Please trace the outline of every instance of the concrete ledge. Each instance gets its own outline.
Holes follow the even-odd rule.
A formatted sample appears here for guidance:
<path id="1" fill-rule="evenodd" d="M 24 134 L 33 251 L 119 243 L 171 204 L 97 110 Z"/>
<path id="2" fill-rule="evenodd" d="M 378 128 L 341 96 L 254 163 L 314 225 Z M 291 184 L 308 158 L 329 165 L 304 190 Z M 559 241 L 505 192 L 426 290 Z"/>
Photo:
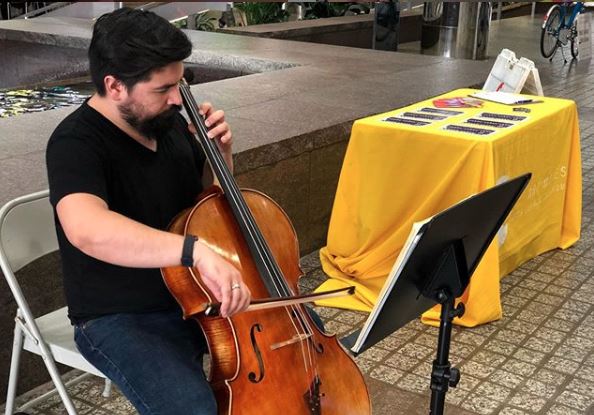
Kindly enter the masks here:
<path id="1" fill-rule="evenodd" d="M 311 158 L 334 148 L 339 154 L 348 140 L 350 126 L 354 120 L 369 115 L 390 110 L 452 89 L 480 83 L 486 76 L 491 64 L 483 62 L 458 61 L 437 57 L 423 56 L 269 39 L 264 39 L 218 33 L 189 31 L 188 35 L 196 48 L 188 61 L 210 68 L 232 69 L 250 75 L 194 86 L 192 90 L 198 101 L 210 101 L 226 111 L 227 117 L 234 129 L 237 172 L 246 184 L 274 194 L 283 184 L 281 179 L 263 186 L 255 180 L 255 171 L 272 173 L 276 166 L 288 160 L 301 160 L 300 174 L 311 175 Z M 64 109 L 0 120 L 0 146 L 3 162 L 1 202 L 47 186 L 43 155 L 47 138 L 57 123 L 74 109 Z M 61 44 L 72 50 L 74 45 L 88 44 L 90 25 L 77 19 L 45 20 L 0 22 L 0 38 L 23 38 L 27 41 L 43 39 L 44 44 Z M 306 226 L 316 222 L 310 218 L 302 217 L 298 232 L 305 239 L 302 243 L 307 251 L 317 247 L 312 241 L 322 241 L 326 233 L 321 222 L 317 227 L 323 234 L 314 236 Z M 327 175 L 319 179 L 335 185 L 342 160 L 336 159 L 332 177 Z M 328 217 L 334 192 L 328 187 L 330 197 L 326 204 L 317 208 Z M 292 194 L 294 200 L 307 205 L 310 194 Z M 289 216 L 303 216 L 306 209 L 296 209 Z M 287 200 L 284 205 L 295 206 L 299 203 Z M 59 49 L 54 49 L 56 60 L 60 61 Z"/>
<path id="2" fill-rule="evenodd" d="M 263 24 L 240 27 L 222 28 L 220 32 L 225 33 L 268 38 L 302 41 L 332 45 L 366 48 L 371 48 L 373 32 L 374 13 L 355 16 L 347 16 L 306 20 L 269 24 Z M 420 40 L 422 11 L 419 9 L 403 11 L 400 16 L 400 39 L 401 43 Z"/>
<path id="3" fill-rule="evenodd" d="M 56 46 L 87 49 L 89 45 L 93 21 L 86 19 L 66 18 L 41 17 L 29 20 L 22 20 L 18 19 L 7 21 L 0 21 L 0 40 L 14 40 L 33 43 Z"/>

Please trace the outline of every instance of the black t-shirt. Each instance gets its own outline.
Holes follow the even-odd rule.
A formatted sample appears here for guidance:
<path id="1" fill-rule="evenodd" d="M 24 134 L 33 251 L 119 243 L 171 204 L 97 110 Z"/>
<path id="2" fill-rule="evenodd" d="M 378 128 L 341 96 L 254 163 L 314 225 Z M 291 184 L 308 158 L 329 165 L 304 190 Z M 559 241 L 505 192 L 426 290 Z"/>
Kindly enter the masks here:
<path id="1" fill-rule="evenodd" d="M 182 116 L 177 117 L 174 127 L 166 136 L 159 138 L 156 152 L 151 151 L 126 134 L 85 102 L 81 107 L 62 121 L 50 138 L 46 153 L 51 204 L 55 207 L 64 196 L 74 193 L 88 193 L 99 197 L 106 202 L 110 210 L 157 229 L 165 230 L 175 216 L 184 209 L 191 206 L 202 189 L 201 180 L 205 157 L 199 145 L 187 129 L 187 125 Z M 68 240 L 56 215 L 56 229 L 62 257 L 65 290 L 71 321 L 78 323 L 103 315 L 121 312 L 146 312 L 164 310 L 175 306 L 175 301 L 164 284 L 159 269 L 131 268 L 113 265 L 93 258 L 74 247 Z"/>

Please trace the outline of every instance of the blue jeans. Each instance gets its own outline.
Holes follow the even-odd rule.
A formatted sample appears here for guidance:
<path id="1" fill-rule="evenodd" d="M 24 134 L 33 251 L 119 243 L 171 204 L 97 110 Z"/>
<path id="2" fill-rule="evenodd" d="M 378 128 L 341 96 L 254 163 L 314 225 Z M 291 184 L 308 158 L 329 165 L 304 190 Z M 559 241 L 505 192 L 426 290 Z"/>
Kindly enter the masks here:
<path id="1" fill-rule="evenodd" d="M 101 317 L 75 326 L 75 341 L 79 350 L 85 358 L 114 382 L 135 407 L 141 415 L 216 415 L 217 411 L 214 395 L 204 375 L 202 364 L 202 357 L 207 348 L 200 327 L 193 321 L 184 321 L 179 310 L 140 314 L 117 314 Z"/>

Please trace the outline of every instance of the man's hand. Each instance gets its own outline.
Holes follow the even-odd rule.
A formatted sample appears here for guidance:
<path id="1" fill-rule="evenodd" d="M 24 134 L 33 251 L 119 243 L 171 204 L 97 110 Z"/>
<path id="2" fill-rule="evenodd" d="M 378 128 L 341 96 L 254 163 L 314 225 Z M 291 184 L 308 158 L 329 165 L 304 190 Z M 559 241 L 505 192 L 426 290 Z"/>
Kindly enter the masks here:
<path id="1" fill-rule="evenodd" d="M 208 129 L 208 137 L 212 139 L 216 139 L 216 143 L 223 154 L 230 153 L 232 145 L 232 133 L 229 125 L 225 120 L 225 115 L 223 110 L 215 110 L 211 103 L 206 102 L 199 105 L 199 114 L 205 117 L 205 124 Z M 197 129 L 191 124 L 189 126 L 190 131 L 195 134 Z"/>
<path id="2" fill-rule="evenodd" d="M 220 314 L 224 319 L 247 308 L 250 302 L 251 296 L 249 288 L 243 283 L 241 275 L 235 267 L 200 241 L 197 241 L 194 246 L 194 266 L 198 269 L 203 281 L 209 289 L 221 303 Z"/>
<path id="3" fill-rule="evenodd" d="M 208 138 L 214 139 L 228 168 L 231 173 L 233 172 L 232 137 L 232 135 L 229 124 L 225 120 L 225 113 L 221 110 L 215 110 L 210 103 L 206 102 L 199 105 L 199 112 L 205 119 L 205 124 L 208 129 Z M 203 183 L 206 187 L 210 186 L 213 182 L 213 176 L 208 164 L 205 164 Z M 197 133 L 195 126 L 190 123 L 188 127 L 193 134 Z"/>

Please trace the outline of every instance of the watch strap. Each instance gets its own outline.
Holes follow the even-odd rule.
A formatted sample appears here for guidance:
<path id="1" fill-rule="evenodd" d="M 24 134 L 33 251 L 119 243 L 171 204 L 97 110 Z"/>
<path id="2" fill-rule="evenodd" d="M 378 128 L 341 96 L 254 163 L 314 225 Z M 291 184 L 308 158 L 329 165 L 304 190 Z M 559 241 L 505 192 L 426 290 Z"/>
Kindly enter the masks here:
<path id="1" fill-rule="evenodd" d="M 181 265 L 185 267 L 192 267 L 194 264 L 193 252 L 194 244 L 198 239 L 195 235 L 186 234 L 184 240 L 181 261 Z"/>

